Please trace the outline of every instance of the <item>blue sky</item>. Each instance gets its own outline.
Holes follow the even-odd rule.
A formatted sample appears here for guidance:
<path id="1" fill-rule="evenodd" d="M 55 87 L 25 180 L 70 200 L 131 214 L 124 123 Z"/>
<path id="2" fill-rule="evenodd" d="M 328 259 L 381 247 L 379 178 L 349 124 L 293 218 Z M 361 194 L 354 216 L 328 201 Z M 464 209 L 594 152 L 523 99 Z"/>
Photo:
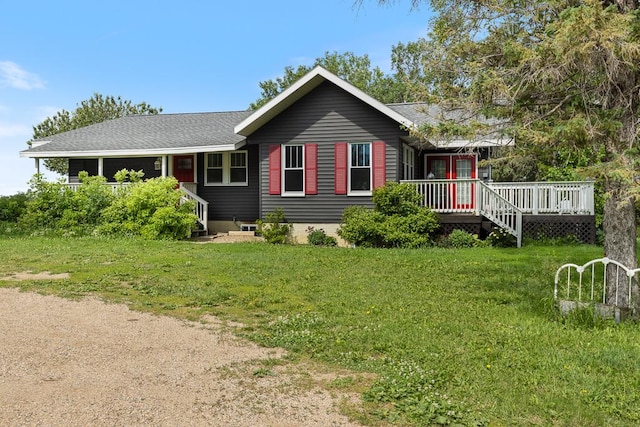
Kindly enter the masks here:
<path id="1" fill-rule="evenodd" d="M 356 9 L 352 0 L 301 1 L 297 0 L 245 1 L 164 1 L 112 0 L 104 2 L 62 0 L 57 2 L 24 0 L 4 3 L 0 15 L 0 195 L 8 195 L 27 190 L 29 180 L 35 171 L 34 160 L 18 157 L 32 135 L 32 127 L 62 109 L 73 111 L 79 102 L 97 93 L 122 97 L 137 103 L 144 101 L 169 113 L 244 110 L 260 96 L 259 82 L 281 76 L 286 66 L 309 65 L 327 51 L 369 56 L 373 64 L 388 73 L 392 46 L 400 42 L 406 43 L 425 36 L 429 17 L 425 10 L 410 11 L 410 0 L 398 0 L 391 6 L 379 6 L 376 0 L 366 0 Z"/>

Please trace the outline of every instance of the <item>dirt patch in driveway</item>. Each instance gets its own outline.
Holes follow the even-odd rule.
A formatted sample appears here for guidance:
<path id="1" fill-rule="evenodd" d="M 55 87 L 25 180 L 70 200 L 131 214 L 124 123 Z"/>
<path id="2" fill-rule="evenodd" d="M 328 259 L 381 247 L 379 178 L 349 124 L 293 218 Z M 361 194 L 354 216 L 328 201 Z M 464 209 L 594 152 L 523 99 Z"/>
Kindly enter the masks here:
<path id="1" fill-rule="evenodd" d="M 95 298 L 76 301 L 0 288 L 0 420 L 2 425 L 95 426 L 110 425 L 233 426 L 357 426 L 338 412 L 337 405 L 342 401 L 355 402 L 356 396 L 329 393 L 320 384 L 326 380 L 303 367 L 282 361 L 285 351 L 278 349 L 266 349 L 237 338 L 219 322 L 197 323 L 132 311 L 123 305 L 107 304 Z"/>

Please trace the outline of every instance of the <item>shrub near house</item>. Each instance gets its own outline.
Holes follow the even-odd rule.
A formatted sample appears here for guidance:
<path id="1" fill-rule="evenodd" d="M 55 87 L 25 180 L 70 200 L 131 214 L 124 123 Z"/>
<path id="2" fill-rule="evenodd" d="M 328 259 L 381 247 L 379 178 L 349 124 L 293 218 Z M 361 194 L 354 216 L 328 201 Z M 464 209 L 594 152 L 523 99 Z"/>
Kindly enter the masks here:
<path id="1" fill-rule="evenodd" d="M 181 239 L 188 238 L 196 222 L 192 204 L 181 202 L 181 193 L 175 190 L 178 181 L 173 178 L 157 178 L 144 181 L 140 172 L 130 171 L 121 171 L 116 174 L 119 182 L 130 181 L 130 185 L 123 186 L 114 193 L 111 186 L 105 185 L 106 178 L 99 176 L 90 176 L 84 172 L 79 175 L 81 184 L 75 192 L 66 184 L 45 182 L 39 175 L 32 180 L 25 214 L 19 220 L 20 228 L 30 233 L 50 232 L 68 235 L 82 235 L 97 234 L 113 236 L 140 236 L 153 239 Z"/>
<path id="2" fill-rule="evenodd" d="M 348 242 L 357 246 L 389 248 L 395 247 L 416 248 L 428 246 L 432 244 L 434 232 L 439 228 L 438 215 L 429 208 L 420 206 L 421 197 L 413 185 L 391 182 L 387 182 L 384 186 L 374 190 L 372 198 L 375 207 L 371 209 L 361 206 L 352 206 L 344 210 L 342 225 L 338 230 L 338 235 Z"/>

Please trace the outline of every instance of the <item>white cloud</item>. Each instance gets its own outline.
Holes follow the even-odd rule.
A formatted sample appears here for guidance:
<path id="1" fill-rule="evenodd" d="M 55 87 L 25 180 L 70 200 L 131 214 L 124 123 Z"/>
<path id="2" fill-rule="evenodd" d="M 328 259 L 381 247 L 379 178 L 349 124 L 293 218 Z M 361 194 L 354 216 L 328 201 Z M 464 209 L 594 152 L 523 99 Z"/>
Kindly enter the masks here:
<path id="1" fill-rule="evenodd" d="M 0 61 L 0 87 L 12 87 L 10 88 L 25 90 L 40 89 L 44 88 L 44 81 L 37 75 L 29 72 L 23 69 L 16 63 L 9 61 Z"/>

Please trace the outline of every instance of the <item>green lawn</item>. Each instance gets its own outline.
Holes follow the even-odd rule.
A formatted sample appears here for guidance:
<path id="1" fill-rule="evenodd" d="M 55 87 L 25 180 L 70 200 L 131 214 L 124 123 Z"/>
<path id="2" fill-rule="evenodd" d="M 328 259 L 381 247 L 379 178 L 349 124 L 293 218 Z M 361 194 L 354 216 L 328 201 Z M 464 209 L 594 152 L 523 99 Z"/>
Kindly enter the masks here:
<path id="1" fill-rule="evenodd" d="M 132 308 L 191 318 L 207 313 L 241 321 L 247 326 L 237 332 L 265 345 L 283 346 L 299 357 L 353 370 L 353 380 L 342 378 L 333 387 L 364 391 L 365 408 L 351 408 L 349 413 L 372 425 L 381 420 L 402 425 L 442 424 L 595 426 L 640 424 L 640 326 L 632 324 L 615 325 L 578 315 L 564 320 L 555 313 L 552 300 L 554 271 L 565 262 L 582 263 L 602 255 L 602 249 L 594 246 L 526 246 L 521 249 L 482 248 L 462 250 L 375 250 L 256 244 L 196 244 L 188 242 L 0 237 L 0 275 L 20 271 L 70 272 L 71 279 L 19 283 L 23 288 L 73 297 L 90 293 L 100 294 L 106 299 L 129 303 Z M 0 286 L 17 286 L 16 282 L 0 281 Z M 358 376 L 358 372 L 373 373 L 377 376 Z"/>

